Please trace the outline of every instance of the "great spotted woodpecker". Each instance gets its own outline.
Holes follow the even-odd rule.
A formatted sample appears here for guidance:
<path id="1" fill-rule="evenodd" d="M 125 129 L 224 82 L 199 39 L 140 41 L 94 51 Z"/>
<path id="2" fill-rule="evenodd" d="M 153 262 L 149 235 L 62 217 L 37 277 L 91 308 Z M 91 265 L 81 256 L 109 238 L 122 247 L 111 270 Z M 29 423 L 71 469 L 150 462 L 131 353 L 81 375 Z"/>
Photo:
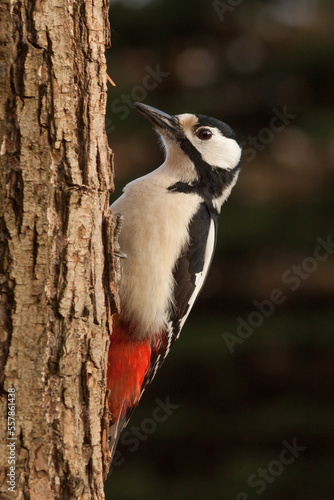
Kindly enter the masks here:
<path id="1" fill-rule="evenodd" d="M 112 457 L 120 434 L 145 388 L 151 382 L 180 332 L 201 289 L 209 270 L 215 248 L 218 217 L 223 203 L 228 197 L 237 180 L 240 168 L 241 149 L 231 128 L 223 122 L 203 115 L 183 114 L 172 116 L 147 105 L 135 103 L 137 110 L 149 120 L 160 135 L 166 151 L 166 158 L 162 165 L 151 173 L 133 181 L 125 187 L 123 195 L 110 206 L 112 210 L 120 213 L 125 217 L 119 240 L 121 249 L 128 257 L 122 260 L 122 276 L 120 286 L 121 313 L 115 318 L 109 347 L 107 382 L 110 389 L 109 406 L 112 416 L 112 424 L 110 432 L 110 444 Z"/>

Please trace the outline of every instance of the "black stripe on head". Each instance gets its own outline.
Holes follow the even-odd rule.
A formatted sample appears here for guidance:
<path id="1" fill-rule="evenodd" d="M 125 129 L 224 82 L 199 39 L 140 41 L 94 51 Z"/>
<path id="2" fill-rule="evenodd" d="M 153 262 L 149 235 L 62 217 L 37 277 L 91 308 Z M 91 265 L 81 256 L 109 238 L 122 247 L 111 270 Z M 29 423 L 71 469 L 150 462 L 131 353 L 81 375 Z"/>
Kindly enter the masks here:
<path id="1" fill-rule="evenodd" d="M 222 134 L 224 136 L 228 138 L 234 139 L 238 143 L 236 135 L 234 131 L 230 126 L 223 122 L 214 118 L 209 117 L 205 115 L 196 114 L 195 116 L 196 116 L 198 120 L 198 124 L 196 124 L 196 128 L 199 128 L 204 126 L 213 127 L 217 128 Z"/>

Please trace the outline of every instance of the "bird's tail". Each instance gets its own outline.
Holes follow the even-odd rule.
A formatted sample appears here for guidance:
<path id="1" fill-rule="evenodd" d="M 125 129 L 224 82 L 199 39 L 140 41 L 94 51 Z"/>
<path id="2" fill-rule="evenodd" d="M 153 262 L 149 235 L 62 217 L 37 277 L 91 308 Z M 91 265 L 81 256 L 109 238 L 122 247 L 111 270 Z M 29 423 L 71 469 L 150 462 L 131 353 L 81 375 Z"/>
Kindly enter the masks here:
<path id="1" fill-rule="evenodd" d="M 111 455 L 111 462 L 113 460 L 118 442 L 120 437 L 121 432 L 126 423 L 126 417 L 122 412 L 118 417 L 112 424 L 109 429 L 109 444 Z"/>

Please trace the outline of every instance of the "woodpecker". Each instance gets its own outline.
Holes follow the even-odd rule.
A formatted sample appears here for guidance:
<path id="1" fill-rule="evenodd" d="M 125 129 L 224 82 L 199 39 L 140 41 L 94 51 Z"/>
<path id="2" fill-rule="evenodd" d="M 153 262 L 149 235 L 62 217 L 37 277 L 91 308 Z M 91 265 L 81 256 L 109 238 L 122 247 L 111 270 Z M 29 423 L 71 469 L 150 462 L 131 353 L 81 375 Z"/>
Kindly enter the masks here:
<path id="1" fill-rule="evenodd" d="M 207 276 L 215 249 L 218 218 L 223 203 L 229 196 L 240 172 L 241 150 L 233 130 L 226 124 L 216 119 L 198 114 L 182 114 L 173 116 L 141 103 L 135 103 L 135 107 L 154 127 L 160 136 L 165 152 L 165 159 L 162 165 L 152 172 L 131 182 L 124 188 L 123 193 L 111 206 L 112 210 L 123 214 L 124 220 L 119 239 L 120 248 L 128 257 L 122 260 L 120 290 L 121 314 L 114 316 L 113 329 L 109 346 L 107 381 L 110 392 L 108 403 L 112 418 L 110 433 L 110 448 L 113 457 L 119 436 L 144 390 L 151 381 L 168 354 L 173 343 L 177 339 Z"/>

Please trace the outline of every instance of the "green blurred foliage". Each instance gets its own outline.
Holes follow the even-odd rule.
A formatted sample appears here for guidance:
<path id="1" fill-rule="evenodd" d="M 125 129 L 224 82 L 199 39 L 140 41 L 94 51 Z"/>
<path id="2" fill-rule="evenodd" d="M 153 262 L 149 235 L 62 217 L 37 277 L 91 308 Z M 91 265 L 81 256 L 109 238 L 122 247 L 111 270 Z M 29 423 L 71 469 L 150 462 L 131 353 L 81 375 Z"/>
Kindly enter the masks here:
<path id="1" fill-rule="evenodd" d="M 179 406 L 166 420 L 154 424 L 154 432 L 143 434 L 135 451 L 127 443 L 119 445 L 121 459 L 106 484 L 106 499 L 125 500 L 155 498 L 181 500 L 217 499 L 239 500 L 260 498 L 274 500 L 331 500 L 334 492 L 333 466 L 334 418 L 333 386 L 334 370 L 333 300 L 334 294 L 334 256 L 315 264 L 310 261 L 320 237 L 324 240 L 333 232 L 334 136 L 333 92 L 334 61 L 334 4 L 328 1 L 302 0 L 237 1 L 116 0 L 111 2 L 110 14 L 113 44 L 107 55 L 109 73 L 118 86 L 109 88 L 107 124 L 110 144 L 115 154 L 116 198 L 126 182 L 160 165 L 163 156 L 156 137 L 149 125 L 133 108 L 132 101 L 139 100 L 171 113 L 196 112 L 222 119 L 236 130 L 244 149 L 243 167 L 238 184 L 222 212 L 216 256 L 204 290 L 163 368 L 145 394 L 128 427 L 150 429 L 158 398 Z M 286 298 L 282 304 L 275 304 L 272 312 L 230 351 L 226 342 L 226 332 L 236 337 L 240 318 L 247 323 L 256 309 L 254 302 L 268 301 L 275 288 Z M 294 441 L 307 448 L 278 474 L 270 475 L 263 492 L 247 482 L 260 468 L 274 471 L 273 461 L 277 460 L 286 442 Z M 278 132 L 270 128 L 275 111 L 285 109 L 294 117 Z M 157 67 L 165 74 L 154 87 L 146 75 Z M 292 291 L 291 277 L 297 278 L 294 266 L 302 266 L 298 287 Z"/>

